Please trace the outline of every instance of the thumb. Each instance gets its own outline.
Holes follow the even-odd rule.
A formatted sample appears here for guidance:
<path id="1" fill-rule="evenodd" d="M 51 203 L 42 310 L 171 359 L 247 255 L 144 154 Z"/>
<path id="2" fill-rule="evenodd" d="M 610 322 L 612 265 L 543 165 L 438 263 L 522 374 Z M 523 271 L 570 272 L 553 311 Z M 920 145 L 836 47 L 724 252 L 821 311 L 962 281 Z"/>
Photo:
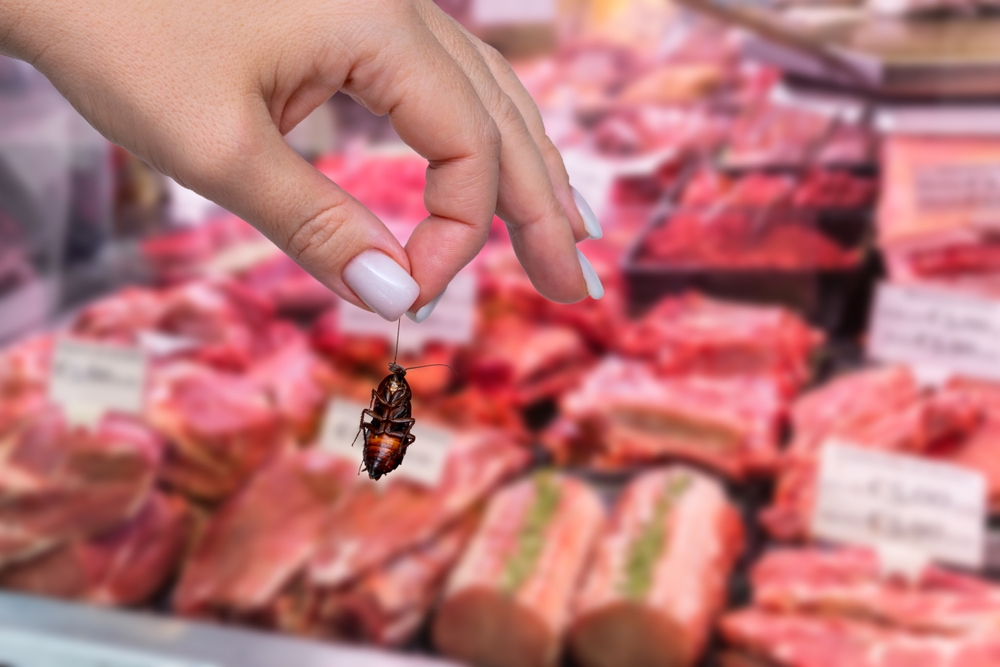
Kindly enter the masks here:
<path id="1" fill-rule="evenodd" d="M 235 169 L 230 165 L 206 178 L 196 178 L 192 188 L 204 194 L 252 224 L 322 283 L 347 301 L 370 309 L 388 321 L 397 320 L 412 306 L 421 290 L 410 274 L 411 268 L 406 252 L 395 237 L 372 212 L 308 163 L 291 148 L 268 118 L 262 123 L 260 136 L 246 143 Z"/>

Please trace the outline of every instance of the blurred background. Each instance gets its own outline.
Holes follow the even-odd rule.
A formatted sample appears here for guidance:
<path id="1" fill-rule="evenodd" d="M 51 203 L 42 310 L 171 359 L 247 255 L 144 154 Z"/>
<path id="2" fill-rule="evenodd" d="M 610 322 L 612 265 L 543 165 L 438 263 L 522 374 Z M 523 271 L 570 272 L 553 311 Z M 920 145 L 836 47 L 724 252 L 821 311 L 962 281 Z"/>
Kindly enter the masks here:
<path id="1" fill-rule="evenodd" d="M 490 666 L 851 667 L 1000 665 L 1000 569 L 989 519 L 1000 495 L 1000 2 L 988 0 L 442 0 L 437 4 L 506 56 L 537 103 L 572 180 L 599 216 L 605 235 L 581 244 L 607 288 L 605 298 L 564 306 L 542 300 L 516 261 L 503 223 L 495 219 L 486 248 L 457 278 L 426 323 L 400 322 L 398 357 L 410 370 L 415 438 L 399 470 L 377 483 L 358 473 L 364 443 L 357 424 L 395 353 L 397 326 L 341 302 L 248 225 L 106 141 L 30 65 L 0 57 L 0 663 L 5 667 L 102 664 L 129 667 L 466 664 Z M 287 136 L 290 145 L 376 213 L 403 242 L 422 218 L 426 162 L 400 142 L 389 124 L 338 93 Z M 828 452 L 838 443 L 888 456 L 830 482 Z M 837 532 L 826 528 L 837 492 L 860 500 Z M 904 473 L 914 461 L 934 488 Z M 974 537 L 948 532 L 962 520 Z"/>

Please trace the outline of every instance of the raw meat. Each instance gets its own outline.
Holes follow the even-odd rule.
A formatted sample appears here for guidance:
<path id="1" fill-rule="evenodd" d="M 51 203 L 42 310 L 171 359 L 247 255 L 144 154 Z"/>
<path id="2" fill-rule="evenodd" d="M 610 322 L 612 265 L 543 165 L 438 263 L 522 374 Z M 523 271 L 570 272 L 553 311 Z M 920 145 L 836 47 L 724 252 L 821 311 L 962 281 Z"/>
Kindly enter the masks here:
<path id="1" fill-rule="evenodd" d="M 478 430 L 457 434 L 438 485 L 431 489 L 400 479 L 377 489 L 372 485 L 361 486 L 338 511 L 337 516 L 311 561 L 309 569 L 310 581 L 317 586 L 335 588 L 355 580 L 360 575 L 382 565 L 401 553 L 432 538 L 472 509 L 502 483 L 527 467 L 530 459 L 528 452 L 500 432 Z"/>
<path id="2" fill-rule="evenodd" d="M 739 647 L 753 658 L 761 658 L 765 662 L 734 663 L 756 665 L 763 667 L 912 667 L 992 667 L 1000 663 L 1000 639 L 988 636 L 946 636 L 909 633 L 837 617 L 811 616 L 778 614 L 756 609 L 747 609 L 727 615 L 722 621 L 721 630 L 727 641 Z"/>
<path id="3" fill-rule="evenodd" d="M 384 566 L 362 577 L 358 582 L 348 584 L 346 588 L 328 592 L 319 592 L 315 610 L 316 633 L 340 639 L 373 643 L 385 646 L 399 646 L 412 638 L 435 600 L 451 567 L 459 557 L 476 526 L 478 518 L 474 513 L 429 541 L 403 554 Z"/>
<path id="4" fill-rule="evenodd" d="M 773 504 L 762 513 L 761 521 L 774 538 L 786 540 L 805 539 L 815 498 L 821 444 L 831 437 L 856 445 L 943 459 L 962 449 L 962 444 L 982 428 L 984 421 L 983 400 L 973 392 L 955 388 L 932 393 L 920 393 L 908 370 L 899 367 L 866 371 L 844 377 L 801 398 L 793 409 L 794 440 L 786 455 L 775 491 Z"/>
<path id="5" fill-rule="evenodd" d="M 187 362 L 177 362 L 157 369 L 152 378 L 146 417 L 149 423 L 167 438 L 169 445 L 162 476 L 166 483 L 177 490 L 193 497 L 209 501 L 219 501 L 234 492 L 264 462 L 291 443 L 291 435 L 284 432 L 281 419 L 267 390 L 245 378 Z"/>
<path id="6" fill-rule="evenodd" d="M 782 549 L 767 553 L 754 567 L 752 574 L 755 606 L 771 611 L 786 613 L 811 613 L 851 617 L 920 633 L 959 634 L 987 634 L 1000 626 L 1000 588 L 984 580 L 931 566 L 925 569 L 915 580 L 909 581 L 886 577 L 875 554 L 867 550 L 847 549 L 824 551 L 817 549 Z"/>
<path id="7" fill-rule="evenodd" d="M 286 453 L 269 464 L 217 514 L 185 571 L 175 597 L 175 608 L 182 614 L 238 619 L 299 634 L 355 639 L 363 637 L 392 645 L 406 640 L 425 613 L 443 576 L 464 541 L 463 529 L 474 510 L 492 489 L 528 465 L 528 453 L 501 437 L 489 435 L 458 437 L 439 487 L 427 490 L 401 478 L 377 485 L 359 481 L 356 465 L 317 451 Z"/>
<path id="8" fill-rule="evenodd" d="M 450 578 L 433 624 L 433 641 L 440 653 L 457 660 L 486 667 L 532 667 L 557 665 L 563 633 L 569 621 L 571 599 L 605 519 L 602 503 L 592 490 L 579 481 L 551 473 L 542 473 L 504 489 L 491 500 L 480 528 Z"/>
<path id="9" fill-rule="evenodd" d="M 844 247 L 820 229 L 815 213 L 793 209 L 759 210 L 721 207 L 706 209 L 681 209 L 675 212 L 662 224 L 649 231 L 639 252 L 639 259 L 646 263 L 664 264 L 679 268 L 713 270 L 829 271 L 850 269 L 859 265 L 863 251 L 858 247 Z"/>
<path id="10" fill-rule="evenodd" d="M 144 602 L 162 587 L 175 570 L 187 546 L 193 526 L 193 516 L 184 501 L 155 492 L 136 516 L 121 526 L 93 538 L 68 543 L 35 559 L 0 570 L 0 588 L 34 594 L 86 601 L 106 605 L 129 605 Z"/>
<path id="11" fill-rule="evenodd" d="M 142 424 L 123 416 L 107 415 L 92 429 L 69 426 L 58 408 L 46 408 L 7 433 L 0 446 L 0 567 L 35 557 L 71 541 L 87 539 L 118 527 L 139 512 L 152 490 L 162 456 L 163 444 L 157 436 Z"/>
<path id="12" fill-rule="evenodd" d="M 271 259 L 263 261 L 240 274 L 239 279 L 246 286 L 275 304 L 279 314 L 300 317 L 317 315 L 332 306 L 338 300 L 335 294 L 303 269 L 288 256 L 280 253 Z"/>
<path id="13" fill-rule="evenodd" d="M 335 378 L 331 367 L 312 351 L 306 338 L 296 331 L 289 342 L 253 365 L 248 372 L 249 383 L 266 393 L 284 425 L 300 442 L 310 442 L 314 439 Z"/>
<path id="14" fill-rule="evenodd" d="M 577 663 L 585 667 L 613 667 L 619 665 L 693 665 L 703 653 L 716 618 L 725 605 L 729 575 L 743 547 L 743 530 L 739 514 L 729 503 L 719 482 L 685 467 L 645 473 L 626 487 L 615 511 L 611 527 L 599 541 L 599 547 L 577 601 L 569 642 Z"/>
<path id="15" fill-rule="evenodd" d="M 478 337 L 475 345 L 469 352 L 467 363 L 471 383 L 489 390 L 507 387 L 516 407 L 522 407 L 546 398 L 557 396 L 576 383 L 593 358 L 583 339 L 574 330 L 567 327 L 552 326 L 538 327 L 518 318 L 511 317 L 494 322 Z"/>
<path id="16" fill-rule="evenodd" d="M 230 614 L 237 616 L 278 612 L 272 605 L 280 592 L 303 567 L 317 544 L 332 510 L 356 480 L 356 467 L 319 450 L 284 453 L 263 469 L 215 515 L 186 566 L 174 595 L 174 607 L 180 613 L 187 615 Z"/>
<path id="17" fill-rule="evenodd" d="M 276 339 L 275 305 L 233 280 L 203 280 L 190 282 L 164 290 L 129 288 L 97 302 L 82 311 L 74 321 L 70 331 L 75 336 L 109 342 L 140 344 L 151 333 L 181 342 L 171 356 L 181 356 L 223 369 L 242 371 L 261 355 L 272 351 L 275 342 L 281 340 L 280 330 Z"/>
<path id="18" fill-rule="evenodd" d="M 555 448 L 564 457 L 599 468 L 614 469 L 639 465 L 670 458 L 694 461 L 738 479 L 750 474 L 770 471 L 777 464 L 779 435 L 784 413 L 784 402 L 774 382 L 752 376 L 717 378 L 693 376 L 657 377 L 645 363 L 611 357 L 606 359 L 586 378 L 579 388 L 566 396 L 561 402 L 563 427 L 556 427 Z M 569 441 L 560 443 L 560 435 Z"/>
<path id="19" fill-rule="evenodd" d="M 878 186 L 874 179 L 866 177 L 856 176 L 847 171 L 840 171 L 816 169 L 807 173 L 794 195 L 793 204 L 799 207 L 821 209 L 857 209 L 870 208 L 875 204 L 878 193 Z"/>
<path id="20" fill-rule="evenodd" d="M 828 135 L 832 126 L 829 118 L 820 114 L 791 107 L 766 104 L 747 111 L 732 127 L 730 143 L 724 157 L 724 163 L 728 168 L 749 169 L 769 167 L 797 167 L 806 165 L 810 154 Z"/>
<path id="21" fill-rule="evenodd" d="M 780 307 L 749 305 L 711 299 L 694 292 L 664 300 L 640 320 L 627 327 L 620 335 L 618 349 L 624 356 L 650 360 L 662 374 L 692 373 L 720 376 L 739 375 L 758 375 L 773 376 L 792 394 L 808 381 L 811 373 L 810 358 L 823 341 L 823 336 L 790 311 Z"/>

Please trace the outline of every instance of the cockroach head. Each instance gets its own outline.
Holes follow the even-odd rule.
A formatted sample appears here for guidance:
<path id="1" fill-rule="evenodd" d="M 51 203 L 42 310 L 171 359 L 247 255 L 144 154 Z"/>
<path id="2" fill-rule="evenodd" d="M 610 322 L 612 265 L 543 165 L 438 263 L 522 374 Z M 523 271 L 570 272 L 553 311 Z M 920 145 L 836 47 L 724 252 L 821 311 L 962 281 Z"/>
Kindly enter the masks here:
<path id="1" fill-rule="evenodd" d="M 394 362 L 388 364 L 390 372 L 396 375 L 401 376 L 405 376 L 406 372 L 406 369 L 400 365 Z"/>

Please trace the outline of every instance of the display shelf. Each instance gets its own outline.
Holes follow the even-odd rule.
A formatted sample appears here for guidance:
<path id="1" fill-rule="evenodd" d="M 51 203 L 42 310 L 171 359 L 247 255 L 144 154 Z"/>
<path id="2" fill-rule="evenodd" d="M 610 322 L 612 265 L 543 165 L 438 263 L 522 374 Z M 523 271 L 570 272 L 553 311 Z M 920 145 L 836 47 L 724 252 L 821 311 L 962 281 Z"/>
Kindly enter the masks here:
<path id="1" fill-rule="evenodd" d="M 134 612 L 115 611 L 0 592 L 0 663 L 5 667 L 150 667 L 313 667 L 336 665 L 340 667 L 446 667 L 455 663 L 425 657 L 302 640 L 266 633 L 234 629 Z"/>

